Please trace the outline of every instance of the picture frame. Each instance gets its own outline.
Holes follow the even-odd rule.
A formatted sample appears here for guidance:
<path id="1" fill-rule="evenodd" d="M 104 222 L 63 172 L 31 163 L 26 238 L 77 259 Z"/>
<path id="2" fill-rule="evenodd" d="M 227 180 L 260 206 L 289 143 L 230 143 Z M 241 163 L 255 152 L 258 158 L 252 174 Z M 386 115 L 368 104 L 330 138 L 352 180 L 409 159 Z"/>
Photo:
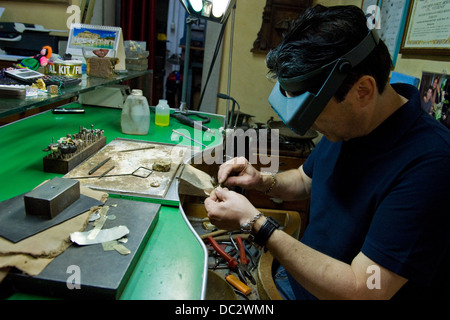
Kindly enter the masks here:
<path id="1" fill-rule="evenodd" d="M 82 55 L 82 48 L 93 50 L 100 49 L 117 50 L 122 39 L 121 28 L 117 27 L 112 27 L 92 25 L 82 24 L 72 24 L 70 30 L 67 48 L 68 53 L 79 55 Z"/>
<path id="2" fill-rule="evenodd" d="M 263 11 L 261 28 L 257 35 L 257 39 L 254 41 L 253 46 L 250 51 L 255 54 L 267 54 L 272 49 L 278 46 L 281 42 L 283 37 L 283 33 L 287 31 L 294 20 L 308 8 L 312 6 L 313 2 L 312 0 L 266 0 L 266 4 Z"/>
<path id="3" fill-rule="evenodd" d="M 370 24 L 377 29 L 380 37 L 385 43 L 391 55 L 391 56 L 394 67 L 397 61 L 402 41 L 409 5 L 411 0 L 362 0 L 361 8 L 366 14 L 368 20 L 368 24 Z M 371 18 L 376 21 L 370 21 Z"/>
<path id="4" fill-rule="evenodd" d="M 409 5 L 408 16 L 401 46 L 400 53 L 404 54 L 425 55 L 450 55 L 450 20 L 448 16 L 450 12 L 450 2 L 443 0 L 426 1 L 422 0 L 411 0 Z"/>
<path id="5" fill-rule="evenodd" d="M 115 67 L 115 70 L 126 70 L 125 59 L 126 59 L 122 28 L 118 27 L 73 23 L 70 29 L 66 52 L 76 58 L 81 60 L 85 63 L 88 58 L 96 56 L 94 50 L 105 49 L 109 50 L 107 56 L 110 58 L 118 58 L 119 62 Z"/>
<path id="6" fill-rule="evenodd" d="M 423 110 L 445 126 L 450 130 L 450 111 L 449 107 L 450 89 L 450 75 L 423 71 L 419 89 L 421 100 L 421 105 Z"/>

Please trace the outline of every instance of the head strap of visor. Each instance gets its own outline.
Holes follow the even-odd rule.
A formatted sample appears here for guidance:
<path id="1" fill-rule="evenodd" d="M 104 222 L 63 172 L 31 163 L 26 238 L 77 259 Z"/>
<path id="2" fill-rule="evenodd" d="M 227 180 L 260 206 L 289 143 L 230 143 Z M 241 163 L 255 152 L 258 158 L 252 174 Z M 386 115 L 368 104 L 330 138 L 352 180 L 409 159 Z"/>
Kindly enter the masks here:
<path id="1" fill-rule="evenodd" d="M 340 61 L 346 60 L 346 63 L 340 65 L 340 72 L 347 73 L 354 67 L 363 61 L 375 48 L 379 42 L 379 38 L 378 34 L 375 30 L 371 30 L 363 40 L 354 48 L 346 54 L 330 63 L 325 65 L 320 68 L 306 74 L 290 78 L 278 78 L 278 81 L 284 90 L 290 92 L 297 92 L 306 91 L 306 88 L 311 86 L 318 78 L 323 80 L 325 74 Z"/>
<path id="2" fill-rule="evenodd" d="M 279 78 L 269 98 L 269 102 L 272 106 L 274 110 L 288 127 L 303 136 L 312 125 L 328 103 L 336 93 L 352 68 L 363 61 L 375 48 L 379 42 L 379 38 L 376 32 L 372 30 L 362 41 L 361 43 L 345 55 L 329 64 L 326 65 L 319 69 L 302 76 L 287 79 Z M 321 88 L 317 94 L 312 93 L 307 90 L 302 90 L 303 87 L 311 86 L 311 83 L 317 82 L 318 77 L 327 79 L 321 82 Z M 292 98 L 288 98 L 283 94 L 283 90 L 294 93 L 303 92 L 302 94 Z M 326 71 L 331 67 L 332 71 Z"/>

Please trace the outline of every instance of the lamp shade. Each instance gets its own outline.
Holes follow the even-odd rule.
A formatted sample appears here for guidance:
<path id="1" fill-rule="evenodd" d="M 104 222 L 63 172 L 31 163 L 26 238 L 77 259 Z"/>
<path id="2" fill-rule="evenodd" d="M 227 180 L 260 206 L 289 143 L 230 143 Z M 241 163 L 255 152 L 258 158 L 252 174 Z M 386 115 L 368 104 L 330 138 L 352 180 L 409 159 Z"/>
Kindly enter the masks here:
<path id="1" fill-rule="evenodd" d="M 230 13 L 236 2 L 236 0 L 180 0 L 181 4 L 182 3 L 189 15 L 220 23 L 224 23 Z"/>

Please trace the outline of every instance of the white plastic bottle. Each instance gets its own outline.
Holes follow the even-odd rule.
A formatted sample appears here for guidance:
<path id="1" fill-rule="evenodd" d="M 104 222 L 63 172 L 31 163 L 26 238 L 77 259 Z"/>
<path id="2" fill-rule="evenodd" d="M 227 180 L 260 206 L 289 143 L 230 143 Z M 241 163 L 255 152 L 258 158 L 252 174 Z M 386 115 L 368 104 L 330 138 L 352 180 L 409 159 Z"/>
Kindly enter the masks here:
<path id="1" fill-rule="evenodd" d="M 165 100 L 161 99 L 156 107 L 155 118 L 155 124 L 158 126 L 163 126 L 161 127 L 169 126 L 170 120 L 170 108 L 168 104 L 167 100 Z"/>
<path id="2" fill-rule="evenodd" d="M 124 105 L 122 110 L 121 123 L 122 132 L 125 134 L 136 135 L 147 135 L 149 130 L 150 120 L 150 112 L 148 103 L 146 98 L 143 94 L 142 90 L 138 90 L 134 89 L 131 94 L 127 98 Z"/>

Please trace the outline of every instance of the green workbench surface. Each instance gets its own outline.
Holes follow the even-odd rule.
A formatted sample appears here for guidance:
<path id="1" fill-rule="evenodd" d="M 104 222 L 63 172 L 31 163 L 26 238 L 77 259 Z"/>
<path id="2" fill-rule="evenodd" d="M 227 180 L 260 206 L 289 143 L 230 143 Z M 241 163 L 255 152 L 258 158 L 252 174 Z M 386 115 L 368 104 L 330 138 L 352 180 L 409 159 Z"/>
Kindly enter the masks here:
<path id="1" fill-rule="evenodd" d="M 52 141 L 52 137 L 58 139 L 70 133 L 77 133 L 80 126 L 89 128 L 92 123 L 96 129 L 104 129 L 108 143 L 117 138 L 124 138 L 164 143 L 199 146 L 197 144 L 181 137 L 180 140 L 171 141 L 172 129 L 180 130 L 210 147 L 220 143 L 219 132 L 212 135 L 183 125 L 173 118 L 169 127 L 158 127 L 154 125 L 154 114 L 151 112 L 151 126 L 147 136 L 134 136 L 122 134 L 120 124 L 121 110 L 84 106 L 86 114 L 77 114 L 55 115 L 50 111 L 22 120 L 0 128 L 0 202 L 30 191 L 42 182 L 61 175 L 43 172 L 43 159 L 46 153 L 42 151 Z M 202 247 L 188 225 L 178 207 L 162 204 L 158 222 L 122 294 L 121 299 L 171 299 L 194 300 L 203 298 L 205 255 Z M 223 126 L 223 116 L 207 114 L 211 117 L 211 122 L 206 125 L 214 130 Z M 16 292 L 10 299 L 35 299 L 42 298 Z M 74 107 L 78 105 L 74 104 L 65 107 Z"/>

